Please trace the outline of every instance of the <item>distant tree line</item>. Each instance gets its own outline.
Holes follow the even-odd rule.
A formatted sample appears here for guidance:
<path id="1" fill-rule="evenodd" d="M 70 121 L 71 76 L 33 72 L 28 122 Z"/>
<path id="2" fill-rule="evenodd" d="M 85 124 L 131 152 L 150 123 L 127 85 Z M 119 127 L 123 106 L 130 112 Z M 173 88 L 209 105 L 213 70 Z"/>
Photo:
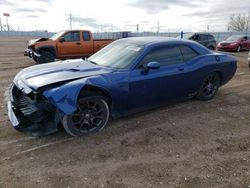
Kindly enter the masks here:
<path id="1" fill-rule="evenodd" d="M 233 33 L 233 31 L 238 32 L 250 31 L 250 22 L 249 13 L 248 15 L 242 14 L 236 14 L 238 15 L 232 14 L 230 17 L 230 19 L 227 27 L 228 31 L 232 31 Z"/>

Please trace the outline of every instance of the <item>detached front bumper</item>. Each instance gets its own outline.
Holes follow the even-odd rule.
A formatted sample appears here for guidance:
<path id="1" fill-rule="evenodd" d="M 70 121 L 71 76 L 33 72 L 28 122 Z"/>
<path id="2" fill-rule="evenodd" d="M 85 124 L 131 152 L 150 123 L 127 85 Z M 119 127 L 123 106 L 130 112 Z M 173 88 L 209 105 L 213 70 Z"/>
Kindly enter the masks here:
<path id="1" fill-rule="evenodd" d="M 8 110 L 8 116 L 11 123 L 14 128 L 19 131 L 24 132 L 31 133 L 35 136 L 41 136 L 50 134 L 57 131 L 57 126 L 60 120 L 59 116 L 55 108 L 50 104 L 45 101 L 41 101 L 38 103 L 36 103 L 35 98 L 29 94 L 28 95 L 24 93 L 20 90 L 13 84 L 12 84 L 9 89 L 6 93 L 7 106 Z"/>
<path id="2" fill-rule="evenodd" d="M 29 48 L 24 51 L 24 56 L 28 56 L 32 58 L 33 57 L 37 57 L 37 58 L 42 56 L 38 53 Z"/>

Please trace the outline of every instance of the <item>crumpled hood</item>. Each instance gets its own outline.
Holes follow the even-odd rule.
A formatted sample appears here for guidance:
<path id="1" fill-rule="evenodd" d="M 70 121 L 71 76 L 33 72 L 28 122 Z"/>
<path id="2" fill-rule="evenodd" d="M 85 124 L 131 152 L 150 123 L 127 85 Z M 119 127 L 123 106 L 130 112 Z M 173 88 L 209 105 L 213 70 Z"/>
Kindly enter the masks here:
<path id="1" fill-rule="evenodd" d="M 40 65 L 35 65 L 24 69 L 17 74 L 14 80 L 14 82 L 17 86 L 18 88 L 19 83 L 23 83 L 29 87 L 36 90 L 41 87 L 55 83 L 70 80 L 93 76 L 107 73 L 112 72 L 113 69 L 108 68 L 96 65 L 89 62 L 81 59 L 76 59 L 78 60 L 73 60 L 61 61 L 53 63 L 48 63 Z"/>
<path id="2" fill-rule="evenodd" d="M 32 45 L 37 42 L 50 40 L 52 39 L 44 38 L 39 38 L 37 39 L 33 39 L 28 42 L 29 47 L 31 45 Z"/>

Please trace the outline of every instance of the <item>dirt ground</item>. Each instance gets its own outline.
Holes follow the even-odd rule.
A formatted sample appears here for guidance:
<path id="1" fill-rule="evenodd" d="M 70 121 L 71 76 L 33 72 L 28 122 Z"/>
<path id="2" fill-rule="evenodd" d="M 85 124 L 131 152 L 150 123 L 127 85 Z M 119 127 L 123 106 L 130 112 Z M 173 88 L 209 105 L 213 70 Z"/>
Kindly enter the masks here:
<path id="1" fill-rule="evenodd" d="M 208 187 L 223 188 L 250 188 L 250 71 L 247 64 L 247 51 L 236 54 L 239 63 L 236 75 L 229 83 L 221 88 L 218 94 L 213 100 L 206 102 L 195 100 L 168 106 L 112 121 L 102 132 L 79 138 L 73 138 L 67 135 L 63 130 L 55 134 L 42 138 L 35 138 L 15 131 L 8 120 L 5 110 L 4 97 L 4 92 L 17 72 L 21 69 L 34 64 L 32 60 L 22 55 L 26 45 L 27 37 L 0 37 L 0 94 L 1 98 L 0 119 L 0 187 L 55 187 L 132 188 L 158 187 L 163 188 L 170 187 L 204 188 Z"/>

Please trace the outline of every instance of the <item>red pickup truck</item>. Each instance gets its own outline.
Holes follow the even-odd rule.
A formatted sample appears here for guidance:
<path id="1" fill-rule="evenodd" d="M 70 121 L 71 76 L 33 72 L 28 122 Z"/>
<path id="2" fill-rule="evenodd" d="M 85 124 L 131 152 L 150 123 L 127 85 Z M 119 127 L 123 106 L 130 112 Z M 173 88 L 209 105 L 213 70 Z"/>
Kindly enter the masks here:
<path id="1" fill-rule="evenodd" d="M 98 40 L 94 40 L 91 32 L 86 30 L 64 30 L 66 31 L 61 31 L 55 34 L 49 38 L 43 38 L 31 40 L 29 42 L 28 49 L 26 49 L 24 55 L 28 56 L 34 59 L 38 63 L 43 63 L 52 62 L 56 59 L 66 59 L 73 58 L 88 57 L 96 52 L 113 41 L 114 40 L 108 39 Z"/>

